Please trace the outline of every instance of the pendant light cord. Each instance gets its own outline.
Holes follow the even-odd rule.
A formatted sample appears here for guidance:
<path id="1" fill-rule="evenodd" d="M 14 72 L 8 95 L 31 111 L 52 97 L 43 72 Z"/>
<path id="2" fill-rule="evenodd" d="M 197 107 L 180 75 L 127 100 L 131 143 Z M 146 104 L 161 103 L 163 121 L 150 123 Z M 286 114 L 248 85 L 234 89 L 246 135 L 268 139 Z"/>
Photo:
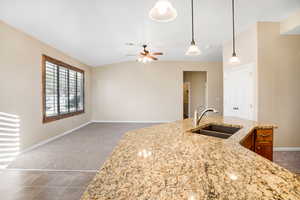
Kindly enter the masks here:
<path id="1" fill-rule="evenodd" d="M 192 44 L 195 44 L 194 37 L 194 5 L 193 0 L 191 0 L 192 15 Z"/>
<path id="2" fill-rule="evenodd" d="M 234 0 L 232 0 L 232 15 L 233 29 L 233 54 L 236 55 L 235 42 L 235 4 Z"/>

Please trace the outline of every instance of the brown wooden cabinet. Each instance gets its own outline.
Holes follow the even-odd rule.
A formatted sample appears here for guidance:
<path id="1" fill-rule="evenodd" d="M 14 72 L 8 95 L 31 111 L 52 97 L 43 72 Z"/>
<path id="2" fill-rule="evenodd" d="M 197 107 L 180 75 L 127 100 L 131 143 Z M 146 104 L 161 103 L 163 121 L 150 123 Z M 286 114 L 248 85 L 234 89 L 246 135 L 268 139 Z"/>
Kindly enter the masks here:
<path id="1" fill-rule="evenodd" d="M 256 129 L 255 148 L 255 152 L 264 157 L 272 161 L 273 161 L 273 129 L 258 129 L 257 131 Z"/>
<path id="2" fill-rule="evenodd" d="M 252 132 L 245 138 L 243 140 L 241 143 L 244 147 L 249 149 L 266 158 L 272 161 L 273 161 L 273 129 L 258 129 Z"/>
<path id="3" fill-rule="evenodd" d="M 255 132 L 251 132 L 242 142 L 242 144 L 244 147 L 253 151 L 256 149 L 254 149 L 255 147 L 255 143 L 254 138 L 255 140 L 254 133 Z"/>

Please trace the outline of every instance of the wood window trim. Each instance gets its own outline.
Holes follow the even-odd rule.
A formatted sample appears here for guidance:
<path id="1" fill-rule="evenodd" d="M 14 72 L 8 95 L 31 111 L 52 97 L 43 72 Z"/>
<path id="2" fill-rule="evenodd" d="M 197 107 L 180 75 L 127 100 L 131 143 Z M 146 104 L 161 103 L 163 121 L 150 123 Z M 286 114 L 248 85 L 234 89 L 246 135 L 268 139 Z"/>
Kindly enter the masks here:
<path id="1" fill-rule="evenodd" d="M 54 64 L 64 67 L 68 69 L 72 69 L 71 70 L 79 72 L 84 74 L 84 70 L 82 70 L 76 67 L 74 67 L 70 65 L 58 60 L 53 58 L 46 55 L 42 55 L 43 61 L 43 68 L 44 70 L 46 66 L 45 63 L 47 61 L 48 61 Z"/>
<path id="2" fill-rule="evenodd" d="M 62 119 L 67 118 L 85 113 L 85 83 L 84 85 L 85 79 L 85 75 L 84 70 L 80 69 L 70 65 L 58 60 L 43 54 L 42 57 L 42 101 L 43 123 L 47 123 L 55 121 Z M 45 85 L 46 77 L 46 63 L 47 61 L 52 63 L 66 68 L 77 72 L 82 73 L 83 77 L 83 110 L 70 113 L 62 114 L 60 115 L 47 117 L 46 114 L 45 104 L 46 96 L 46 83 Z"/>

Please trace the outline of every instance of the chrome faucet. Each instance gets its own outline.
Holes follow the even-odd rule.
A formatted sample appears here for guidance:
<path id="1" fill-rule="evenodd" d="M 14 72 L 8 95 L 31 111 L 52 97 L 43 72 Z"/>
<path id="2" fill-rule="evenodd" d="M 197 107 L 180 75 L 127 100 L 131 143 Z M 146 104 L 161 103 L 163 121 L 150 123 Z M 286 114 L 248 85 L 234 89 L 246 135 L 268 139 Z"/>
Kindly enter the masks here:
<path id="1" fill-rule="evenodd" d="M 200 123 L 200 122 L 204 115 L 208 112 L 218 113 L 218 111 L 216 109 L 212 108 L 207 108 L 205 109 L 204 109 L 200 115 L 201 116 L 198 116 L 199 114 L 197 109 L 195 110 L 194 115 L 194 126 L 197 127 Z"/>

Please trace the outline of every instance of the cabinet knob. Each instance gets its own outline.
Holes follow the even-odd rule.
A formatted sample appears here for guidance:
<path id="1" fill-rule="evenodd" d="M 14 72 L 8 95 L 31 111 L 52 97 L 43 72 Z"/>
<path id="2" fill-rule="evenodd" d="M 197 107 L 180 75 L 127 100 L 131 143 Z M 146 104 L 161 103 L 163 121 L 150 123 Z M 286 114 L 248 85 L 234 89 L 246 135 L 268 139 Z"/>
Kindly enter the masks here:
<path id="1" fill-rule="evenodd" d="M 262 148 L 258 146 L 258 147 L 255 148 L 258 150 L 260 150 Z"/>

